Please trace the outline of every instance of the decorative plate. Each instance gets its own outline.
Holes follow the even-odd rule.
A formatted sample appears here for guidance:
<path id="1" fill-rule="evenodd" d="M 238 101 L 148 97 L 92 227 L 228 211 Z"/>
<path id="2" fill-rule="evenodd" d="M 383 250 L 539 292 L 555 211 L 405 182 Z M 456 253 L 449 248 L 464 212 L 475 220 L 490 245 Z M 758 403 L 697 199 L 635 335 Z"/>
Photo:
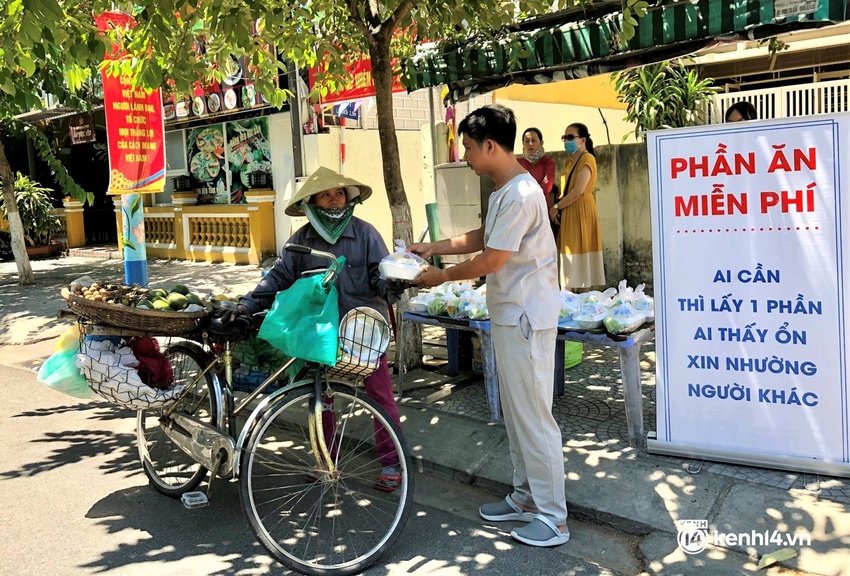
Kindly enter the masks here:
<path id="1" fill-rule="evenodd" d="M 166 120 L 173 119 L 175 116 L 175 105 L 172 103 L 168 103 L 163 106 L 163 115 Z"/>
<path id="2" fill-rule="evenodd" d="M 235 90 L 229 89 L 224 92 L 224 103 L 225 109 L 230 110 L 234 110 L 237 106 L 237 96 Z"/>
<path id="3" fill-rule="evenodd" d="M 205 103 L 203 97 L 198 96 L 193 99 L 192 110 L 195 115 L 199 116 L 205 113 Z"/>
<path id="4" fill-rule="evenodd" d="M 209 95 L 207 103 L 209 112 L 212 113 L 216 113 L 220 110 L 221 106 L 221 101 L 219 95 L 214 93 Z"/>
<path id="5" fill-rule="evenodd" d="M 248 107 L 255 105 L 256 101 L 256 90 L 253 84 L 249 84 L 242 88 L 242 98 L 243 106 Z"/>
<path id="6" fill-rule="evenodd" d="M 185 117 L 189 115 L 189 103 L 187 99 L 183 98 L 176 103 L 175 108 L 175 113 L 176 117 Z"/>
<path id="7" fill-rule="evenodd" d="M 231 56 L 226 65 L 225 70 L 226 76 L 223 81 L 225 85 L 231 86 L 235 85 L 241 80 L 243 72 L 241 62 L 237 59 Z"/>

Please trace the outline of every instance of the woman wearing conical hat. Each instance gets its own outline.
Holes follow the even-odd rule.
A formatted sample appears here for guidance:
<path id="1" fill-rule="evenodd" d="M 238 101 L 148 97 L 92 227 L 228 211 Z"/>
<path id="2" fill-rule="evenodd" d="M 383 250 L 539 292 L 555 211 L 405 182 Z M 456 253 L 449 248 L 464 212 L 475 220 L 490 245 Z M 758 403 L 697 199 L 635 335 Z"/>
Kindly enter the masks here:
<path id="1" fill-rule="evenodd" d="M 287 243 L 298 244 L 347 258 L 336 282 L 338 292 L 340 317 L 355 307 L 366 306 L 375 309 L 387 319 L 389 306 L 400 298 L 400 292 L 379 277 L 379 263 L 389 253 L 376 227 L 352 215 L 355 207 L 372 195 L 370 187 L 323 167 L 311 175 L 287 206 L 285 213 L 291 216 L 306 216 L 309 222 L 293 234 Z M 255 298 L 252 293 L 275 293 L 287 289 L 307 271 L 326 267 L 326 260 L 284 250 L 273 267 L 252 292 L 243 297 L 238 307 L 239 312 L 252 314 L 270 308 L 274 298 Z M 364 380 L 367 395 L 380 405 L 400 428 L 400 422 L 385 354 L 377 370 Z M 376 425 L 376 446 L 383 469 L 374 487 L 387 491 L 393 491 L 401 481 L 398 457 L 384 428 Z"/>

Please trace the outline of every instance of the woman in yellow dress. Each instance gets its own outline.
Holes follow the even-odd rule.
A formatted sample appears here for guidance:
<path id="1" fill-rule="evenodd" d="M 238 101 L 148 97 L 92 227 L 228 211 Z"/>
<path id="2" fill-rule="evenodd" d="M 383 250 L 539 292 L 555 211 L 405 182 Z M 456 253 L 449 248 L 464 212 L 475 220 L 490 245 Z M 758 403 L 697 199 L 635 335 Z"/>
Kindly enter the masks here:
<path id="1" fill-rule="evenodd" d="M 593 144 L 586 126 L 575 122 L 567 127 L 562 138 L 565 150 L 569 155 L 560 180 L 560 196 L 550 210 L 549 215 L 553 222 L 560 225 L 558 241 L 560 286 L 575 291 L 605 285 L 602 248 L 597 209 L 594 194 L 597 178 L 597 166 L 593 151 Z"/>

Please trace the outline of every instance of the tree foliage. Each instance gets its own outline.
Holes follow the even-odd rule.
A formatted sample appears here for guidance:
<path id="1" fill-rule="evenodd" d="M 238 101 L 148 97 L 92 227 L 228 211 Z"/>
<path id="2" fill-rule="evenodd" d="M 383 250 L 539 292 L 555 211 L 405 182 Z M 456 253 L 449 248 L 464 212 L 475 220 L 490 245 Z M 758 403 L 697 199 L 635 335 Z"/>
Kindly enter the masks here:
<path id="1" fill-rule="evenodd" d="M 50 197 L 51 189 L 43 187 L 37 182 L 24 175 L 17 173 L 14 183 L 14 190 L 17 208 L 22 222 L 23 230 L 26 241 L 29 246 L 39 246 L 49 244 L 53 237 L 61 228 L 61 224 L 56 214 Z M 0 198 L 0 213 L 6 216 L 8 212 L 4 199 Z"/>
<path id="2" fill-rule="evenodd" d="M 665 61 L 658 63 L 630 69 L 618 73 L 613 76 L 619 100 L 627 105 L 627 113 L 624 119 L 635 124 L 634 134 L 637 139 L 643 138 L 646 131 L 668 128 L 699 125 L 705 123 L 708 109 L 717 90 L 711 78 L 700 79 L 698 70 L 694 67 L 687 67 L 683 61 L 672 62 Z"/>
<path id="3" fill-rule="evenodd" d="M 86 88 L 91 86 L 91 82 L 104 53 L 104 44 L 91 19 L 93 4 L 85 0 L 0 0 L 0 126 L 0 132 L 26 134 L 33 143 L 38 154 L 48 165 L 65 193 L 82 200 L 87 200 L 87 194 L 72 181 L 63 165 L 56 159 L 45 136 L 33 126 L 20 121 L 15 117 L 28 111 L 46 107 L 44 99 L 49 94 L 59 103 L 83 110 L 88 109 Z M 25 249 L 24 230 L 15 200 L 15 179 L 0 139 L 0 177 L 3 183 L 3 199 L 7 209 L 13 253 L 18 267 L 19 282 L 23 285 L 35 282 Z"/>

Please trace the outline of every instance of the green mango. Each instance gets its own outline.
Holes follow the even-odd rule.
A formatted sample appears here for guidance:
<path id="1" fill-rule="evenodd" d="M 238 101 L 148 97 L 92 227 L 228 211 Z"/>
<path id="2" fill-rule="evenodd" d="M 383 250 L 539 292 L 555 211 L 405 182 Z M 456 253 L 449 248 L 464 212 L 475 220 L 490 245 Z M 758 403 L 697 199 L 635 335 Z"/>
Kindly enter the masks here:
<path id="1" fill-rule="evenodd" d="M 182 295 L 187 295 L 189 292 L 189 288 L 184 285 L 180 284 L 176 284 L 171 288 L 170 292 L 173 293 L 178 293 Z"/>
<path id="2" fill-rule="evenodd" d="M 185 308 L 188 304 L 187 297 L 180 293 L 174 292 L 169 295 L 167 301 L 170 307 L 175 310 L 181 310 Z"/>

